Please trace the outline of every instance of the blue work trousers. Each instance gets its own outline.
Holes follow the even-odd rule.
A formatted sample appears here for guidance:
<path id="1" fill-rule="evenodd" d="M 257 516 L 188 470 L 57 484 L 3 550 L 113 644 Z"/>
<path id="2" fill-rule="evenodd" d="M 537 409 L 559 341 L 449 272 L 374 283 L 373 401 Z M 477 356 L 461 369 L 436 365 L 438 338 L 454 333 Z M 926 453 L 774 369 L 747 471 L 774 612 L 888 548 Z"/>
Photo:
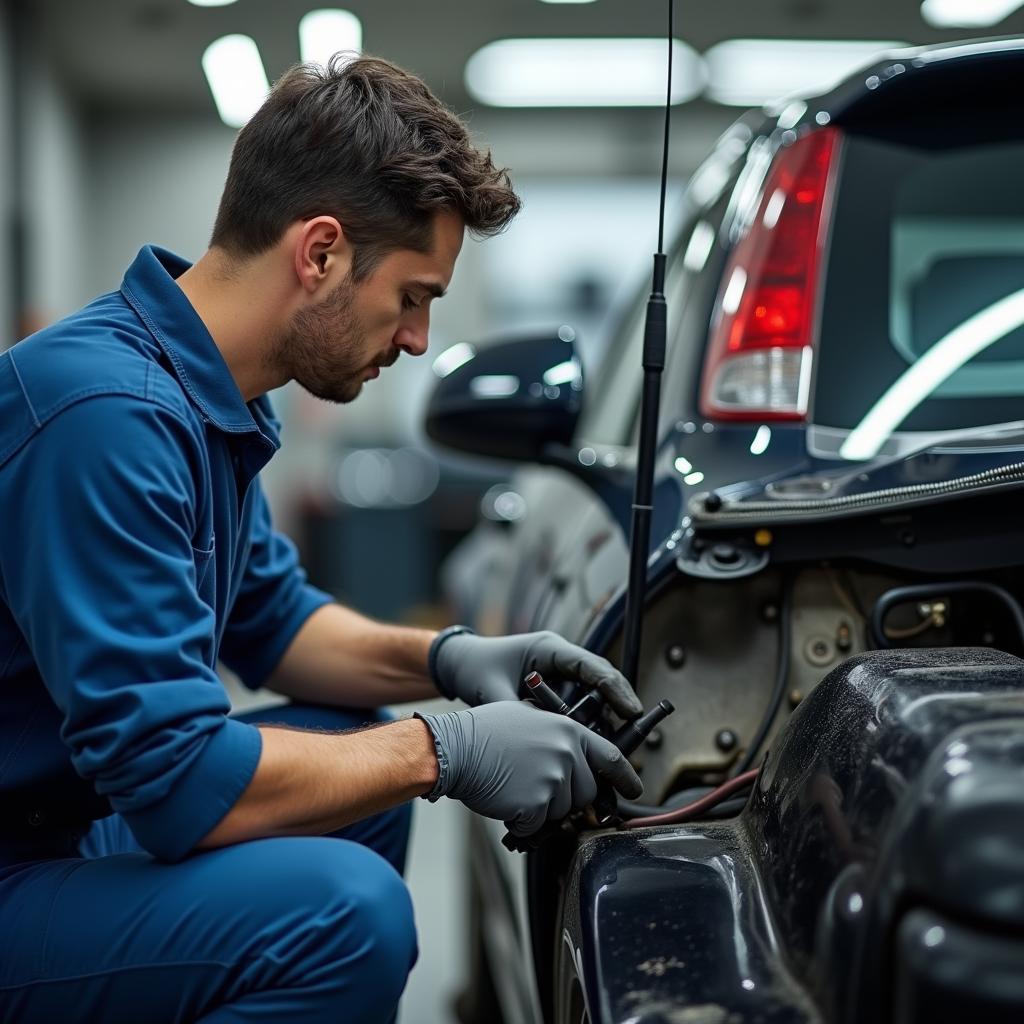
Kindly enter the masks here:
<path id="1" fill-rule="evenodd" d="M 392 1019 L 417 951 L 411 899 L 402 877 L 412 809 L 406 805 L 357 823 L 327 837 L 268 838 L 196 853 L 176 864 L 163 863 L 141 850 L 121 818 L 115 815 L 97 822 L 80 844 L 80 858 L 37 860 L 0 868 L 0 1023 L 5 1024 L 238 1024 L 271 1021 L 293 1024 L 382 1024 Z M 338 730 L 385 719 L 382 713 L 290 705 L 238 716 L 246 721 Z"/>

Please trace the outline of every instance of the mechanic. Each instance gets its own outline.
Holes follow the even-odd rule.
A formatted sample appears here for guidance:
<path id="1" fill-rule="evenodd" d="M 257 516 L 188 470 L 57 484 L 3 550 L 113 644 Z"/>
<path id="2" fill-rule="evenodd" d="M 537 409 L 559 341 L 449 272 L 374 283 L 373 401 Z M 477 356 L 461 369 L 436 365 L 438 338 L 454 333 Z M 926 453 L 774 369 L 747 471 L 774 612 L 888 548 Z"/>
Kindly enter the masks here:
<path id="1" fill-rule="evenodd" d="M 400 355 L 426 352 L 430 301 L 446 292 L 466 229 L 484 237 L 503 229 L 520 206 L 508 179 L 418 78 L 383 60 L 363 58 L 288 71 L 236 140 L 210 247 L 194 267 L 163 249 L 144 247 L 115 291 L 0 355 L 0 916 L 0 1020 L 24 1022 L 381 1022 L 392 1018 L 417 950 L 411 904 L 401 876 L 413 796 L 450 796 L 524 834 L 593 800 L 599 774 L 633 798 L 642 786 L 616 747 L 574 722 L 517 700 L 519 681 L 532 669 L 596 686 L 625 718 L 641 710 L 627 683 L 607 662 L 549 633 L 483 639 L 458 626 L 437 633 L 370 622 L 306 583 L 293 546 L 273 530 L 257 475 L 278 447 L 278 428 L 265 393 L 293 379 L 322 400 L 347 402 Z M 265 685 L 293 700 L 282 707 L 234 718 L 215 668 L 219 658 L 253 688 Z M 379 708 L 439 693 L 470 708 L 394 721 Z M 53 239 L 53 273 L 60 273 L 60 239 Z"/>

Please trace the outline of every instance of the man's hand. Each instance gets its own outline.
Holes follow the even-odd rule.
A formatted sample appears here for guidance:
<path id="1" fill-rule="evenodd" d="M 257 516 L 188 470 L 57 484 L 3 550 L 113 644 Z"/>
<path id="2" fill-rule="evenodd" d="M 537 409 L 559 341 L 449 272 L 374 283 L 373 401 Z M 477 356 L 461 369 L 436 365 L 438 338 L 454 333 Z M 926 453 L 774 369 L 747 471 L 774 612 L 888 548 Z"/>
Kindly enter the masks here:
<path id="1" fill-rule="evenodd" d="M 556 821 L 594 801 L 597 791 L 597 775 L 606 779 L 628 798 L 637 798 L 642 792 L 642 783 L 629 762 L 612 743 L 565 716 L 537 709 L 526 702 L 504 702 L 440 715 L 418 715 L 434 735 L 441 774 L 430 797 L 433 801 L 444 795 L 461 801 L 473 811 L 506 822 L 515 835 L 531 835 L 548 820 Z"/>
<path id="2" fill-rule="evenodd" d="M 598 690 L 613 710 L 623 718 L 632 719 L 642 713 L 642 705 L 624 676 L 605 659 L 572 644 L 550 631 L 494 638 L 480 637 L 466 632 L 444 638 L 437 652 L 436 675 L 442 693 L 452 699 L 458 698 L 471 705 L 520 699 L 519 687 L 525 676 L 534 670 L 547 677 L 578 682 Z"/>

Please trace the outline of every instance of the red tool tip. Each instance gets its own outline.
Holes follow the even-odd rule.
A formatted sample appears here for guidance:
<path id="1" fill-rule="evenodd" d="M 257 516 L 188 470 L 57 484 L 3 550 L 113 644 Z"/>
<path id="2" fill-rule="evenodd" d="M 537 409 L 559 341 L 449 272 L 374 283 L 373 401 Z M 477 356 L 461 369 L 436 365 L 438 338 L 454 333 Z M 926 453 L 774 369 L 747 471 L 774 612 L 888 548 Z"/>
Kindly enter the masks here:
<path id="1" fill-rule="evenodd" d="M 533 671 L 525 678 L 525 682 L 528 688 L 534 688 L 545 681 L 543 679 L 539 672 Z"/>

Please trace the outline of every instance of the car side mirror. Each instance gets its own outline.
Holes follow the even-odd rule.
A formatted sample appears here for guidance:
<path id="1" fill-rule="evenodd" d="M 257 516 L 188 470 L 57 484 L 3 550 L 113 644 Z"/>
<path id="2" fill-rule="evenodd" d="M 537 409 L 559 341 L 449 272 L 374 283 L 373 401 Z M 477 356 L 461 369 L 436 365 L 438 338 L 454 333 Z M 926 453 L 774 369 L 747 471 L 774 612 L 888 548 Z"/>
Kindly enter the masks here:
<path id="1" fill-rule="evenodd" d="M 551 445 L 565 446 L 571 441 L 582 404 L 583 374 L 569 328 L 561 328 L 557 334 L 523 337 L 478 347 L 463 343 L 446 350 L 435 360 L 434 370 L 440 378 L 428 403 L 425 426 L 428 436 L 442 445 L 472 454 L 521 461 L 544 461 L 544 450 Z"/>

